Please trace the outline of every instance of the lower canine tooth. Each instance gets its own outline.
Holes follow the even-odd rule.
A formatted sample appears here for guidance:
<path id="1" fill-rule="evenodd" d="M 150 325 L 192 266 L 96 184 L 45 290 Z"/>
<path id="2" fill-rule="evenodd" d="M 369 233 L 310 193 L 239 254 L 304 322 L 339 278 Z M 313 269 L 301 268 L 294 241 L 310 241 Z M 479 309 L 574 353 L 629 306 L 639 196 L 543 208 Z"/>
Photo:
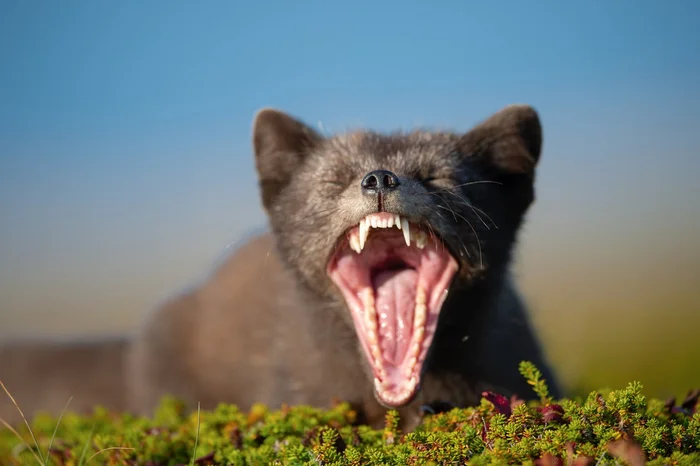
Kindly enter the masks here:
<path id="1" fill-rule="evenodd" d="M 424 231 L 420 230 L 416 232 L 415 236 L 416 244 L 419 249 L 423 249 L 425 246 L 427 242 L 427 235 Z"/>
<path id="2" fill-rule="evenodd" d="M 350 248 L 354 251 L 359 254 L 361 252 L 360 241 L 358 236 L 356 235 L 352 235 L 349 242 Z"/>

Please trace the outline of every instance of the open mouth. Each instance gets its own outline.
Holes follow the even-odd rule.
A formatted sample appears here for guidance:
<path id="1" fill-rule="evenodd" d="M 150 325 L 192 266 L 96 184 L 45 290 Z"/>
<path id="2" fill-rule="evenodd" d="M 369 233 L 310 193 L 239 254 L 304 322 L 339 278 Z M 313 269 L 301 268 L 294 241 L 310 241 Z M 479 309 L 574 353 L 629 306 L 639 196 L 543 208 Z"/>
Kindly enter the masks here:
<path id="1" fill-rule="evenodd" d="M 433 339 L 440 311 L 453 277 L 458 268 L 457 262 L 441 241 L 417 225 L 398 215 L 383 212 L 369 215 L 360 221 L 359 225 L 348 230 L 330 260 L 327 270 L 329 276 L 341 291 L 351 312 L 357 334 L 373 372 L 376 396 L 380 402 L 389 407 L 400 407 L 411 401 L 418 391 L 423 364 Z"/>

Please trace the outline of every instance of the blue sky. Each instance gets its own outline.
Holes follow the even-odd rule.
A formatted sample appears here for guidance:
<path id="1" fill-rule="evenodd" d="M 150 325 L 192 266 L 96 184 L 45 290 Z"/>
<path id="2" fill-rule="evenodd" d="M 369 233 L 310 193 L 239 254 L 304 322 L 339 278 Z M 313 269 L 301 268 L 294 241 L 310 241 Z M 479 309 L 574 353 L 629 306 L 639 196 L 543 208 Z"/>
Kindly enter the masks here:
<path id="1" fill-rule="evenodd" d="M 332 132 L 362 125 L 384 130 L 417 125 L 465 129 L 508 103 L 527 102 L 539 109 L 546 134 L 538 181 L 538 198 L 524 234 L 521 270 L 526 289 L 543 313 L 565 303 L 569 312 L 587 312 L 601 295 L 632 313 L 667 301 L 670 296 L 692 296 L 677 308 L 678 320 L 698 306 L 694 285 L 700 261 L 700 189 L 697 181 L 700 114 L 700 3 L 691 1 L 500 1 L 385 2 L 85 1 L 1 2 L 0 12 L 0 326 L 5 334 L 35 331 L 63 333 L 125 329 L 162 298 L 205 272 L 241 234 L 266 222 L 259 203 L 250 144 L 250 121 L 259 107 L 278 106 Z M 562 296 L 576 296 L 572 306 Z"/>

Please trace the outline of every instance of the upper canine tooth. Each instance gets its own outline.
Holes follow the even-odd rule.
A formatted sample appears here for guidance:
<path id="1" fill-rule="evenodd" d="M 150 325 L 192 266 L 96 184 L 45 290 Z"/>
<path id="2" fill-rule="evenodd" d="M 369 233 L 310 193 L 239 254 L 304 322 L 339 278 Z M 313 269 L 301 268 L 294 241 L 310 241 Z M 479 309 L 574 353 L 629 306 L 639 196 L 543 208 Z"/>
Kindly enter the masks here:
<path id="1" fill-rule="evenodd" d="M 366 242 L 368 236 L 369 230 L 368 220 L 364 219 L 360 221 L 359 228 L 359 247 L 360 251 L 362 251 Z"/>
<path id="2" fill-rule="evenodd" d="M 406 218 L 402 218 L 402 228 L 405 241 L 407 246 L 410 246 L 411 242 L 411 239 L 409 222 Z"/>

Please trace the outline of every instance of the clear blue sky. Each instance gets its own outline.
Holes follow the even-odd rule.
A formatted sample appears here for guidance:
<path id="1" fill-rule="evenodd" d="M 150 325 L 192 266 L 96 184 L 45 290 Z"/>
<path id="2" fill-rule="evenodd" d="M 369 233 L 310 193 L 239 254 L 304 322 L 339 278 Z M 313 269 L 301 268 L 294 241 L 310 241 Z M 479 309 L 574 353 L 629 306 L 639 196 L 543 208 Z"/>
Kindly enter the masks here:
<path id="1" fill-rule="evenodd" d="M 431 2 L 133 1 L 42 1 L 0 2 L 0 317 L 5 329 L 27 328 L 27 321 L 69 331 L 76 315 L 94 327 L 117 313 L 132 319 L 179 286 L 206 271 L 231 240 L 265 221 L 259 205 L 249 141 L 252 115 L 261 106 L 277 106 L 331 131 L 364 124 L 382 129 L 420 125 L 465 128 L 510 102 L 527 102 L 540 110 L 545 130 L 545 145 L 538 185 L 539 197 L 525 243 L 530 269 L 551 271 L 530 284 L 535 291 L 566 272 L 550 270 L 561 266 L 562 252 L 585 251 L 570 273 L 593 281 L 600 267 L 624 275 L 643 256 L 658 266 L 668 259 L 694 267 L 700 264 L 697 253 L 687 254 L 687 242 L 699 232 L 700 112 L 700 1 L 453 1 Z M 682 242 L 686 249 L 671 249 Z"/>

